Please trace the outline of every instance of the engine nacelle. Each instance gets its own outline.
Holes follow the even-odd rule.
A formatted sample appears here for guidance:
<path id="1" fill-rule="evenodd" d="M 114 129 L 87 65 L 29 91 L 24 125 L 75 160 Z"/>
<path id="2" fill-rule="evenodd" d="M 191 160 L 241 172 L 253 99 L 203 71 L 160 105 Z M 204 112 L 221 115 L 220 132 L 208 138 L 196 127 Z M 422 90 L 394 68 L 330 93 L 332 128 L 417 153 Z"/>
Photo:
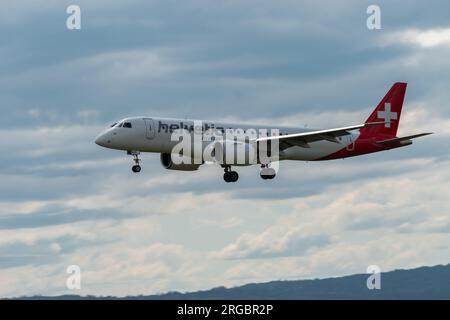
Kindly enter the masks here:
<path id="1" fill-rule="evenodd" d="M 193 161 L 185 161 L 185 163 L 177 164 L 175 164 L 172 160 L 172 155 L 170 154 L 165 153 L 161 153 L 160 159 L 162 164 L 165 169 L 173 170 L 188 171 L 194 171 L 199 169 L 200 164 L 197 164 L 189 163 Z"/>

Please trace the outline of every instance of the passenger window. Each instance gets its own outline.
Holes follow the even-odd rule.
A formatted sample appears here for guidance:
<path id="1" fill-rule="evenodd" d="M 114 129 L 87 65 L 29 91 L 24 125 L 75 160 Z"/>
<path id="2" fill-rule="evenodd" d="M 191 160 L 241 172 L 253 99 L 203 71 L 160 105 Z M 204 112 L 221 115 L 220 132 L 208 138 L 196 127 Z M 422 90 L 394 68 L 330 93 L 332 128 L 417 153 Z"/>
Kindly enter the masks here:
<path id="1" fill-rule="evenodd" d="M 132 128 L 132 124 L 129 122 L 125 122 L 123 125 L 124 128 Z"/>

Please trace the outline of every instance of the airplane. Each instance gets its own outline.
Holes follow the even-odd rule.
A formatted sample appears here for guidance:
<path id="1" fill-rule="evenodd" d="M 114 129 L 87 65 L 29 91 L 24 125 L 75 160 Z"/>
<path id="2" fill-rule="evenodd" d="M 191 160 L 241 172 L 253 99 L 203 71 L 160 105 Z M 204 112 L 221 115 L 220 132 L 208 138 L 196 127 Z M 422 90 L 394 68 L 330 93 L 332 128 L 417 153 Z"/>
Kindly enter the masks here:
<path id="1" fill-rule="evenodd" d="M 255 126 L 209 121 L 202 121 L 202 132 L 213 129 L 224 135 L 226 130 L 231 129 L 247 130 L 251 128 L 262 132 L 277 129 L 278 135 L 257 134 L 255 138 L 238 141 L 225 141 L 225 145 L 245 144 L 246 150 L 261 148 L 260 143 L 278 144 L 277 160 L 324 161 L 351 157 L 388 150 L 411 145 L 412 139 L 432 134 L 430 132 L 398 137 L 397 134 L 407 83 L 397 82 L 391 88 L 363 124 L 330 129 L 313 130 L 313 129 L 270 126 Z M 174 131 L 183 129 L 192 134 L 196 120 L 149 117 L 129 117 L 115 123 L 95 137 L 95 144 L 106 148 L 125 151 L 133 157 L 132 171 L 136 173 L 141 171 L 139 154 L 143 152 L 160 153 L 160 159 L 163 167 L 170 170 L 193 171 L 197 170 L 206 161 L 174 162 L 173 148 L 180 141 L 174 141 L 171 137 Z M 239 178 L 238 172 L 232 170 L 232 166 L 252 165 L 256 162 L 237 163 L 235 156 L 230 160 L 219 162 L 224 170 L 223 179 L 227 182 L 236 182 Z M 265 180 L 274 179 L 276 171 L 271 165 L 271 144 L 268 148 L 269 161 L 263 162 L 257 157 L 256 164 L 261 165 L 260 175 Z M 202 151 L 206 147 L 202 144 Z"/>

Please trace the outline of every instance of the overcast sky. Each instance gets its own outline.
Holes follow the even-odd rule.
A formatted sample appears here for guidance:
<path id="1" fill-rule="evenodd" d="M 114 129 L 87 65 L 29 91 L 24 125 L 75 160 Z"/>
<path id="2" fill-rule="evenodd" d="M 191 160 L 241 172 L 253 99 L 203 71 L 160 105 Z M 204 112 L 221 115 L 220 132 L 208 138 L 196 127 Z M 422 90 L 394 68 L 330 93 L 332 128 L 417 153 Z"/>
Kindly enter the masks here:
<path id="1" fill-rule="evenodd" d="M 380 1 L 382 30 L 368 30 L 366 9 L 373 1 L 283 1 L 239 0 L 218 1 L 102 1 L 0 1 L 0 146 L 0 296 L 77 294 L 114 295 L 147 294 L 178 290 L 194 290 L 281 279 L 301 279 L 363 273 L 372 263 L 384 270 L 450 263 L 450 200 L 448 196 L 450 176 L 450 2 L 438 1 Z M 124 153 L 100 148 L 93 143 L 94 137 L 109 124 L 122 117 L 136 115 L 200 118 L 327 128 L 362 123 L 395 80 L 409 82 L 399 134 L 435 131 L 435 135 L 416 140 L 413 146 L 379 154 L 327 162 L 283 162 L 276 180 L 260 180 L 258 167 L 239 168 L 239 183 L 224 184 L 220 167 L 204 166 L 197 172 L 173 172 L 163 169 L 156 154 L 143 154 L 143 172 L 138 175 L 131 173 L 132 159 Z M 66 6 L 75 3 L 81 7 L 82 30 L 66 29 Z M 79 265 L 82 272 L 82 289 L 75 292 L 66 289 L 67 266 Z"/>

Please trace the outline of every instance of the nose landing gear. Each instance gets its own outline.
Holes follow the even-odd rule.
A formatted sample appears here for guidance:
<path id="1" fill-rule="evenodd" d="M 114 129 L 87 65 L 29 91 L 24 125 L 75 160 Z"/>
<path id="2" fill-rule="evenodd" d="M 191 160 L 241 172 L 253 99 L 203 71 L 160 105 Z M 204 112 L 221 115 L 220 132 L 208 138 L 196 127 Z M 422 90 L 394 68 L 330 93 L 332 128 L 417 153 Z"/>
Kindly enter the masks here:
<path id="1" fill-rule="evenodd" d="M 235 171 L 231 171 L 231 166 L 225 166 L 224 169 L 225 172 L 223 177 L 225 182 L 229 183 L 230 182 L 236 182 L 239 178 L 239 176 L 237 172 Z"/>
<path id="2" fill-rule="evenodd" d="M 133 156 L 133 160 L 135 164 L 136 165 L 132 166 L 132 170 L 134 173 L 138 173 L 140 172 L 142 168 L 141 169 L 140 163 L 141 159 L 139 157 L 140 152 L 138 151 L 129 151 L 126 153 Z"/>

